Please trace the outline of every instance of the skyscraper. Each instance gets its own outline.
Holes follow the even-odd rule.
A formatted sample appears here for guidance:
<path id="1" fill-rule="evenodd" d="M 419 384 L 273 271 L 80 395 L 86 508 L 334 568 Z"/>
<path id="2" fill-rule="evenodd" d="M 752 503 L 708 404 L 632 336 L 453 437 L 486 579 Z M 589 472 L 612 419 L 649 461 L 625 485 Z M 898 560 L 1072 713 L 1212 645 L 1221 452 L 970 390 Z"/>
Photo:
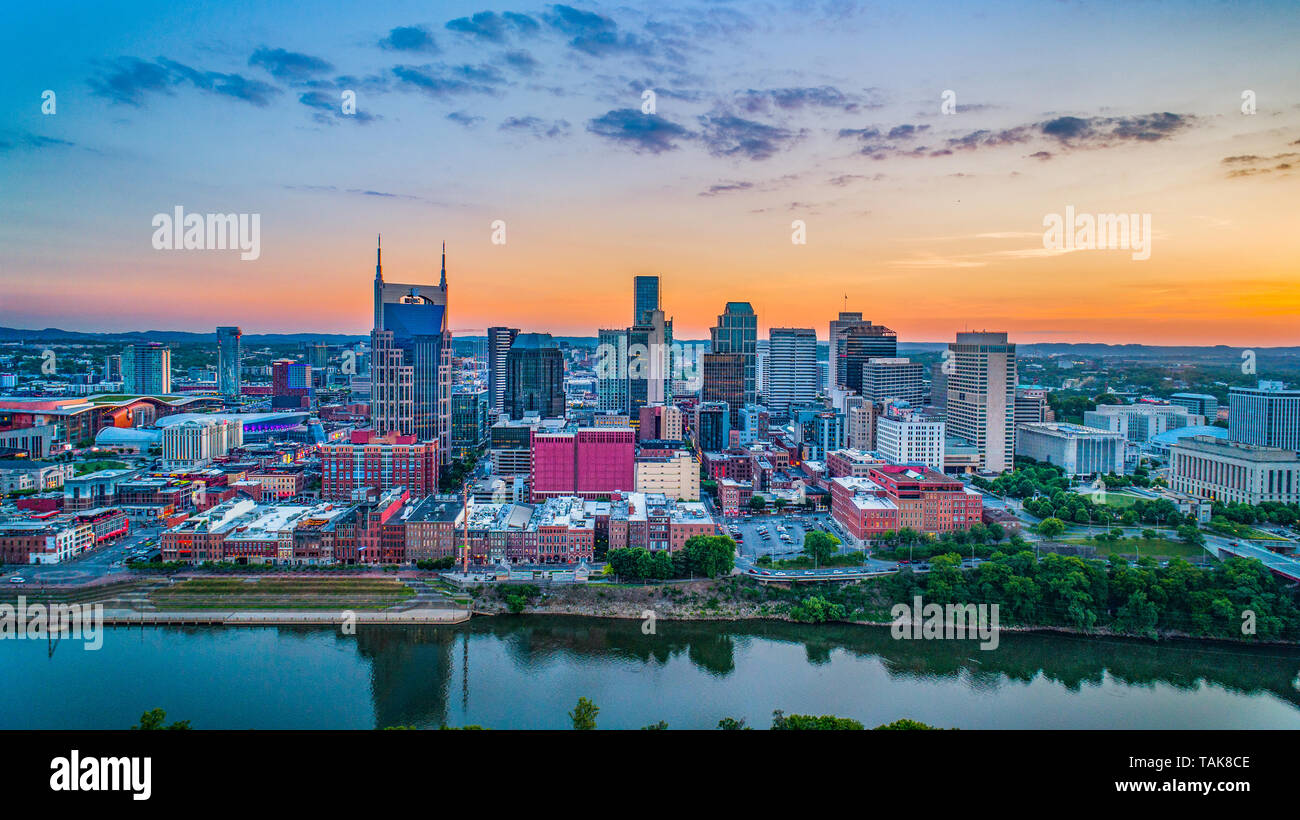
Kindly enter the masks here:
<path id="1" fill-rule="evenodd" d="M 838 369 L 839 356 L 838 349 L 839 341 L 842 331 L 854 325 L 863 323 L 862 312 L 839 312 L 837 320 L 831 320 L 829 324 L 828 341 L 828 358 L 829 380 L 828 387 L 833 388 L 843 386 L 842 375 Z"/>
<path id="2" fill-rule="evenodd" d="M 871 358 L 895 358 L 897 350 L 897 334 L 889 328 L 866 321 L 840 329 L 836 347 L 837 363 L 837 384 L 863 395 L 863 368 Z"/>
<path id="3" fill-rule="evenodd" d="M 1001 473 L 1012 468 L 1015 448 L 1015 390 L 1017 382 L 1016 344 L 1009 343 L 1006 332 L 958 332 L 955 342 L 949 344 L 951 371 L 947 377 L 946 429 L 948 433 L 974 444 L 979 449 L 981 470 Z"/>
<path id="4" fill-rule="evenodd" d="M 769 333 L 769 349 L 767 361 L 767 379 L 765 385 L 766 405 L 773 415 L 787 418 L 792 405 L 812 401 L 818 393 L 817 342 L 815 330 L 811 328 L 772 328 Z"/>
<path id="5" fill-rule="evenodd" d="M 924 403 L 923 364 L 915 363 L 906 358 L 870 358 L 864 364 L 862 370 L 862 383 L 860 395 L 873 403 L 881 403 L 889 399 L 901 399 L 917 407 Z"/>
<path id="6" fill-rule="evenodd" d="M 127 346 L 122 355 L 123 378 L 126 392 L 143 395 L 155 395 L 171 393 L 170 369 L 170 348 L 162 343 L 152 342 Z"/>
<path id="7" fill-rule="evenodd" d="M 240 328 L 235 326 L 220 326 L 216 328 L 218 352 L 218 368 L 217 377 L 219 394 L 229 398 L 237 398 L 240 394 L 241 343 L 242 332 Z"/>
<path id="8" fill-rule="evenodd" d="M 1285 388 L 1281 381 L 1260 381 L 1257 387 L 1231 387 L 1229 393 L 1229 440 L 1265 447 L 1274 447 L 1300 451 L 1300 390 Z"/>
<path id="9" fill-rule="evenodd" d="M 520 329 L 500 326 L 487 328 L 488 362 L 488 397 L 490 414 L 494 418 L 504 411 L 506 388 L 506 366 L 508 352 Z"/>
<path id="10" fill-rule="evenodd" d="M 628 356 L 628 331 L 624 329 L 598 329 L 597 376 L 597 408 L 602 411 L 627 412 L 628 406 L 628 383 L 625 369 Z"/>
<path id="11" fill-rule="evenodd" d="M 629 328 L 627 332 L 628 355 L 627 394 L 627 407 L 623 412 L 638 418 L 641 407 L 672 402 L 672 394 L 670 378 L 671 368 L 672 322 L 665 320 L 663 310 L 654 307 L 644 314 L 644 322 Z"/>
<path id="12" fill-rule="evenodd" d="M 718 324 L 711 329 L 711 352 L 718 354 L 736 354 L 742 356 L 744 375 L 744 394 L 742 404 L 758 403 L 756 350 L 757 346 L 757 317 L 749 302 L 727 302 L 723 314 L 718 315 Z M 707 387 L 707 373 L 705 380 Z"/>
<path id="13" fill-rule="evenodd" d="M 521 419 L 527 413 L 537 413 L 544 418 L 564 417 L 565 413 L 565 402 L 563 381 L 564 371 L 563 354 L 549 333 L 521 333 L 515 339 L 507 355 L 507 383 L 505 409 L 512 419 Z"/>
<path id="14" fill-rule="evenodd" d="M 725 403 L 729 408 L 728 419 L 729 426 L 734 429 L 739 427 L 741 410 L 745 405 L 744 399 L 745 393 L 745 356 L 734 353 L 705 353 L 703 357 L 703 374 L 701 396 L 701 401 L 708 403 Z"/>
<path id="15" fill-rule="evenodd" d="M 660 281 L 659 276 L 634 276 L 634 306 L 632 318 L 632 325 L 645 325 L 650 323 L 648 319 L 650 312 L 660 308 Z"/>
<path id="16" fill-rule="evenodd" d="M 450 406 L 452 339 L 448 323 L 448 296 L 444 244 L 440 282 L 437 286 L 385 282 L 382 275 L 381 250 L 377 249 L 377 260 L 374 284 L 374 330 L 372 334 L 372 377 L 371 420 L 375 435 L 415 435 L 419 441 L 438 441 L 438 459 L 445 462 L 450 451 Z"/>

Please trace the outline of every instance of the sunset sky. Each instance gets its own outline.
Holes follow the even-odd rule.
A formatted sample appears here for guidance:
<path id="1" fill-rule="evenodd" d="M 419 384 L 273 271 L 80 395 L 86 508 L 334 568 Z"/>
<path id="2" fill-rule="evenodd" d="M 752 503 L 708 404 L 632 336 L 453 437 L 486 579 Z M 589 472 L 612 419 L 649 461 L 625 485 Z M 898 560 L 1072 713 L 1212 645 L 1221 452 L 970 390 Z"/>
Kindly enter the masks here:
<path id="1" fill-rule="evenodd" d="M 575 336 L 630 323 L 633 275 L 658 273 L 678 338 L 704 338 L 726 301 L 751 301 L 762 328 L 811 325 L 824 340 L 828 321 L 846 306 L 897 330 L 901 341 L 945 341 L 962 328 L 1009 330 L 1013 340 L 1253 345 L 1300 345 L 1300 6 L 1295 2 L 734 2 L 586 4 L 187 2 L 49 3 L 0 9 L 10 44 L 0 55 L 0 326 L 108 331 L 242 326 L 246 332 L 368 332 L 376 234 L 382 232 L 388 279 L 436 283 L 440 242 L 447 241 L 452 328 L 468 335 L 497 324 Z M 154 250 L 152 216 L 180 205 L 187 211 L 261 214 L 261 258 L 242 262 L 237 251 Z M 1123 250 L 1058 252 L 1043 249 L 1043 218 L 1072 206 L 1080 213 L 1150 213 L 1154 237 L 1147 261 Z M 792 221 L 807 223 L 807 245 L 791 244 Z M 340 113 L 342 91 L 356 91 L 357 114 Z M 491 243 L 493 220 L 505 220 L 507 244 Z M 41 113 L 44 90 L 56 92 L 56 114 Z M 941 113 L 943 91 L 955 91 L 956 114 Z M 643 90 L 655 90 L 655 114 L 642 114 Z M 1254 91 L 1256 114 L 1243 114 L 1243 90 Z"/>

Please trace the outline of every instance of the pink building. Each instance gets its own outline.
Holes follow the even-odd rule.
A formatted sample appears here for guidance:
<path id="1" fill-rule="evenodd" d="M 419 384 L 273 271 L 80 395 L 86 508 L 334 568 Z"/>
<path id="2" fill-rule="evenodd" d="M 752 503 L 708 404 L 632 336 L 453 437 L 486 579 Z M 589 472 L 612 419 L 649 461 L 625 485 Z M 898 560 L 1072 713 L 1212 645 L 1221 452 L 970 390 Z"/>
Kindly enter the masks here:
<path id="1" fill-rule="evenodd" d="M 540 502 L 552 497 L 575 496 L 586 499 L 599 499 L 620 491 L 629 492 L 635 489 L 635 430 L 628 428 L 585 428 L 559 433 L 532 432 L 530 438 L 532 454 L 531 497 L 533 502 Z"/>

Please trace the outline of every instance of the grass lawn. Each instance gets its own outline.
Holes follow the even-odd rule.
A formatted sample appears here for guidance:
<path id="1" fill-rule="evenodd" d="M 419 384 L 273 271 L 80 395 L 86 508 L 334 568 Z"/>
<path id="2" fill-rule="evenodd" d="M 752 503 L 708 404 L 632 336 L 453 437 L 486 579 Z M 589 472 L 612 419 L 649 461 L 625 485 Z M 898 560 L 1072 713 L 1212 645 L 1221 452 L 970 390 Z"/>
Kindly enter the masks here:
<path id="1" fill-rule="evenodd" d="M 399 603 L 413 596 L 414 591 L 396 579 L 368 578 L 249 578 L 198 578 L 159 588 L 150 593 L 150 601 L 160 609 L 382 609 Z"/>
<path id="2" fill-rule="evenodd" d="M 1117 491 L 1108 491 L 1104 493 L 1105 505 L 1108 506 L 1123 509 L 1133 506 L 1139 499 L 1140 497 Z M 1089 496 L 1097 504 L 1100 494 L 1094 494 Z"/>
<path id="3" fill-rule="evenodd" d="M 1203 548 L 1186 544 L 1180 541 L 1165 538 L 1147 539 L 1126 538 L 1118 542 L 1099 542 L 1095 538 L 1077 537 L 1061 539 L 1065 543 L 1095 547 L 1099 556 L 1108 556 L 1112 554 L 1145 556 L 1169 558 L 1177 557 L 1186 558 L 1208 557 L 1209 555 Z"/>

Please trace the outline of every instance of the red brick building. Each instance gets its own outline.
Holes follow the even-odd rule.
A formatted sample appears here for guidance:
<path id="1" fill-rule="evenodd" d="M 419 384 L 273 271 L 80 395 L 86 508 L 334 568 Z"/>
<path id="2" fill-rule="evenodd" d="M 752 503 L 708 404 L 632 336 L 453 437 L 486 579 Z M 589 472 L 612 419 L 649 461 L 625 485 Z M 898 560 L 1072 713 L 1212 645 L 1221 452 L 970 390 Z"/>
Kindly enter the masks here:
<path id="1" fill-rule="evenodd" d="M 412 496 L 432 495 L 437 493 L 438 458 L 437 441 L 420 442 L 413 436 L 396 435 L 376 436 L 369 429 L 352 432 L 350 443 L 320 445 L 321 467 L 321 497 L 325 500 L 345 501 L 361 497 L 366 490 L 384 491 L 399 486 L 407 488 Z"/>

